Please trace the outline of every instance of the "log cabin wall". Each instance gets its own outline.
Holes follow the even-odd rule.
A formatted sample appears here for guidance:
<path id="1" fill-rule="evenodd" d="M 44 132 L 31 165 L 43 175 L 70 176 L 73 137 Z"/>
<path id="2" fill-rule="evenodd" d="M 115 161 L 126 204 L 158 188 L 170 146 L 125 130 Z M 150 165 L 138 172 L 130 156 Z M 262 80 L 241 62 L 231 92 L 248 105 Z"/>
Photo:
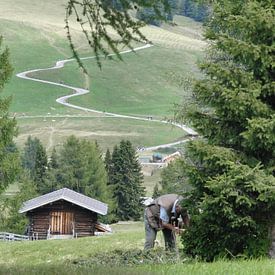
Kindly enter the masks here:
<path id="1" fill-rule="evenodd" d="M 63 212 L 72 213 L 69 217 L 73 217 L 74 229 L 75 234 L 77 234 L 77 237 L 93 236 L 95 231 L 95 225 L 97 221 L 97 213 L 91 211 L 68 202 L 63 200 L 59 200 L 59 201 L 43 206 L 28 212 L 27 214 L 30 222 L 29 231 L 30 236 L 34 235 L 35 237 L 37 236 L 39 240 L 43 239 L 47 239 L 47 233 L 50 226 L 52 227 L 53 220 L 52 213 L 59 213 Z M 50 232 L 53 234 L 58 234 L 61 232 Z"/>

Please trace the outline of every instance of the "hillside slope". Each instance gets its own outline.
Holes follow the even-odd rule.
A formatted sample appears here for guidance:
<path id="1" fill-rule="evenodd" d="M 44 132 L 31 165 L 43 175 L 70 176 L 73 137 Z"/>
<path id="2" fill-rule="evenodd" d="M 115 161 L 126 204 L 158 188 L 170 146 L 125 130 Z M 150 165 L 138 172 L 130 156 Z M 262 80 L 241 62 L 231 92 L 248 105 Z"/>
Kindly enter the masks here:
<path id="1" fill-rule="evenodd" d="M 94 61 L 85 61 L 90 77 L 84 76 L 75 63 L 68 64 L 65 68 L 57 72 L 45 71 L 34 76 L 43 79 L 54 80 L 82 87 L 89 88 L 92 92 L 85 96 L 72 99 L 73 103 L 90 108 L 134 115 L 149 116 L 153 115 L 161 119 L 172 114 L 173 104 L 181 101 L 184 94 L 183 89 L 176 80 L 181 75 L 197 75 L 196 62 L 201 55 L 204 44 L 198 37 L 183 30 L 181 26 L 177 26 L 172 32 L 169 28 L 158 28 L 151 26 L 144 28 L 144 33 L 156 45 L 153 49 L 125 56 L 123 63 L 105 60 L 103 62 L 103 71 L 99 70 Z M 20 129 L 18 141 L 21 145 L 27 134 L 33 134 L 41 138 L 49 150 L 61 141 L 59 137 L 64 138 L 68 133 L 83 136 L 82 130 L 86 132 L 85 136 L 91 139 L 97 139 L 99 144 L 112 146 L 122 138 L 128 138 L 138 146 L 154 145 L 153 142 L 162 143 L 178 140 L 184 134 L 176 129 L 171 132 L 171 128 L 166 126 L 158 126 L 164 134 L 158 140 L 150 138 L 152 134 L 151 130 L 140 132 L 133 121 L 131 128 L 126 132 L 131 133 L 139 132 L 134 139 L 132 134 L 123 133 L 119 136 L 121 125 L 116 129 L 115 140 L 110 132 L 109 118 L 97 120 L 95 115 L 78 110 L 74 110 L 60 105 L 55 102 L 56 98 L 69 92 L 61 88 L 19 79 L 14 76 L 5 89 L 5 95 L 13 95 L 11 110 L 18 118 Z M 71 53 L 66 38 L 64 27 L 64 6 L 67 1 L 42 1 L 18 0 L 14 1 L 2 0 L 0 6 L 0 34 L 4 35 L 6 45 L 10 48 L 12 61 L 15 69 L 14 74 L 28 69 L 43 68 L 51 66 L 58 60 L 71 57 Z M 85 56 L 93 54 L 87 47 L 77 24 L 72 23 L 73 30 L 80 53 Z M 79 132 L 77 125 L 82 116 L 86 116 L 80 125 L 86 125 L 87 117 L 93 116 L 94 125 L 100 125 L 100 129 L 85 127 Z M 148 123 L 144 122 L 143 128 L 147 128 Z M 68 126 L 68 131 L 64 132 L 64 126 Z M 188 22 L 189 26 L 198 24 Z"/>

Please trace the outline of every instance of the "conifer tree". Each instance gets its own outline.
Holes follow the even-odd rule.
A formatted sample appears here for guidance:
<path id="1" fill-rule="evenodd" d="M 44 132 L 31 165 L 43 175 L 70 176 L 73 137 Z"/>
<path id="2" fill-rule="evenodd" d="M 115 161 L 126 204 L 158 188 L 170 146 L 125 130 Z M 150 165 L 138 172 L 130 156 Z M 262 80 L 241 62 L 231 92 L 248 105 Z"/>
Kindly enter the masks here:
<path id="1" fill-rule="evenodd" d="M 115 146 L 113 151 L 112 158 L 112 167 L 110 181 L 113 186 L 114 194 L 114 199 L 115 197 L 117 207 L 116 212 L 118 219 L 123 220 L 128 220 L 132 219 L 136 220 L 140 218 L 142 209 L 142 198 L 144 195 L 144 187 L 142 187 L 143 177 L 140 165 L 137 159 L 136 153 L 130 141 L 126 141 L 122 140 L 119 147 Z"/>
<path id="2" fill-rule="evenodd" d="M 0 97 L 0 194 L 6 189 L 9 184 L 13 182 L 16 176 L 19 171 L 19 167 L 18 154 L 17 150 L 10 150 L 13 143 L 13 139 L 16 135 L 17 130 L 16 127 L 16 123 L 15 119 L 11 119 L 9 115 L 9 109 L 11 98 Z M 3 50 L 1 49 L 3 40 L 2 36 L 0 36 L 0 92 L 2 92 L 5 84 L 7 83 L 11 76 L 12 72 L 12 67 L 9 60 L 9 52 L 7 48 Z"/>
<path id="3" fill-rule="evenodd" d="M 54 169 L 58 168 L 58 156 L 55 146 L 52 151 L 49 163 L 49 169 L 52 169 L 50 168 Z"/>
<path id="4" fill-rule="evenodd" d="M 22 162 L 23 168 L 29 171 L 31 179 L 36 183 L 37 187 L 37 192 L 42 193 L 45 178 L 46 174 L 46 171 L 48 163 L 46 151 L 41 142 L 37 137 L 33 138 L 29 136 L 26 143 L 25 144 L 24 150 L 22 158 Z"/>
<path id="5" fill-rule="evenodd" d="M 110 178 L 112 166 L 112 159 L 111 154 L 109 149 L 107 149 L 104 160 L 105 165 L 105 169 L 107 173 L 107 179 L 108 177 L 107 183 L 109 186 L 110 182 Z"/>
<path id="6" fill-rule="evenodd" d="M 104 164 L 102 159 L 100 150 L 97 144 L 89 141 L 77 139 L 76 137 L 72 136 L 68 138 L 59 152 L 53 151 L 53 157 L 52 161 L 55 160 L 50 167 L 47 176 L 47 183 L 46 185 L 47 189 L 42 193 L 46 193 L 57 189 L 66 187 L 91 197 L 102 201 L 106 203 L 111 203 L 111 195 L 109 190 L 107 187 L 107 175 Z"/>
<path id="7" fill-rule="evenodd" d="M 183 237 L 184 249 L 188 254 L 208 260 L 212 260 L 216 257 L 243 254 L 251 256 L 266 255 L 270 242 L 270 236 L 268 230 L 274 221 L 275 205 L 275 115 L 274 62 L 274 36 L 275 28 L 274 5 L 273 1 L 234 1 L 213 1 L 213 12 L 206 31 L 206 38 L 211 42 L 211 47 L 206 58 L 201 67 L 205 74 L 205 78 L 196 82 L 193 90 L 198 106 L 187 113 L 189 119 L 196 129 L 205 139 L 190 143 L 187 150 L 185 172 L 194 188 L 190 195 L 188 206 L 192 216 L 192 225 Z"/>
<path id="8" fill-rule="evenodd" d="M 19 192 L 13 196 L 9 196 L 3 199 L 3 204 L 0 204 L 0 230 L 20 234 L 25 234 L 26 229 L 29 222 L 25 215 L 20 214 L 18 210 L 22 207 L 22 203 L 39 195 L 38 194 L 36 189 L 36 185 L 24 171 L 21 171 L 20 176 L 18 179 Z"/>
<path id="9" fill-rule="evenodd" d="M 160 184 L 156 183 L 153 190 L 152 198 L 154 199 L 160 196 L 161 194 L 162 196 L 162 190 L 159 190 L 159 185 Z"/>

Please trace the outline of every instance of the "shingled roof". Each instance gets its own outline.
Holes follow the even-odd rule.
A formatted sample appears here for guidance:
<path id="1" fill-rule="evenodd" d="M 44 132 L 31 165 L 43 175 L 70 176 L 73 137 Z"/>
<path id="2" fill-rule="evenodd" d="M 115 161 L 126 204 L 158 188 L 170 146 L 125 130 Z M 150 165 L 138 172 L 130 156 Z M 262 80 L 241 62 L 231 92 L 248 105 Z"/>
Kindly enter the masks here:
<path id="1" fill-rule="evenodd" d="M 84 208 L 102 215 L 107 215 L 108 205 L 99 201 L 74 191 L 67 188 L 64 188 L 59 190 L 43 195 L 27 201 L 23 203 L 23 205 L 19 211 L 19 213 L 24 213 L 40 207 L 59 200 L 63 200 L 67 201 Z"/>

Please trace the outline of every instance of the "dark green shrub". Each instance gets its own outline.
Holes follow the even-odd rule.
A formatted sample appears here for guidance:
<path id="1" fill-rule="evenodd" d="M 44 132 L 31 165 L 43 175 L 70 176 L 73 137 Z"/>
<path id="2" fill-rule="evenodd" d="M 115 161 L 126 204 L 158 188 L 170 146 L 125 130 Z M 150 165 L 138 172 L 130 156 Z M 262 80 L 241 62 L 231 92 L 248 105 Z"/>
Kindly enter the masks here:
<path id="1" fill-rule="evenodd" d="M 274 177 L 266 175 L 258 165 L 254 168 L 234 162 L 227 162 L 227 172 L 216 175 L 207 179 L 201 189 L 202 197 L 196 197 L 198 190 L 194 191 L 188 202 L 192 218 L 192 222 L 190 228 L 184 235 L 182 239 L 186 253 L 210 261 L 215 258 L 225 256 L 232 257 L 240 254 L 255 257 L 266 255 L 270 241 L 268 238 L 268 228 L 274 218 L 275 204 L 274 188 L 275 184 Z"/>

